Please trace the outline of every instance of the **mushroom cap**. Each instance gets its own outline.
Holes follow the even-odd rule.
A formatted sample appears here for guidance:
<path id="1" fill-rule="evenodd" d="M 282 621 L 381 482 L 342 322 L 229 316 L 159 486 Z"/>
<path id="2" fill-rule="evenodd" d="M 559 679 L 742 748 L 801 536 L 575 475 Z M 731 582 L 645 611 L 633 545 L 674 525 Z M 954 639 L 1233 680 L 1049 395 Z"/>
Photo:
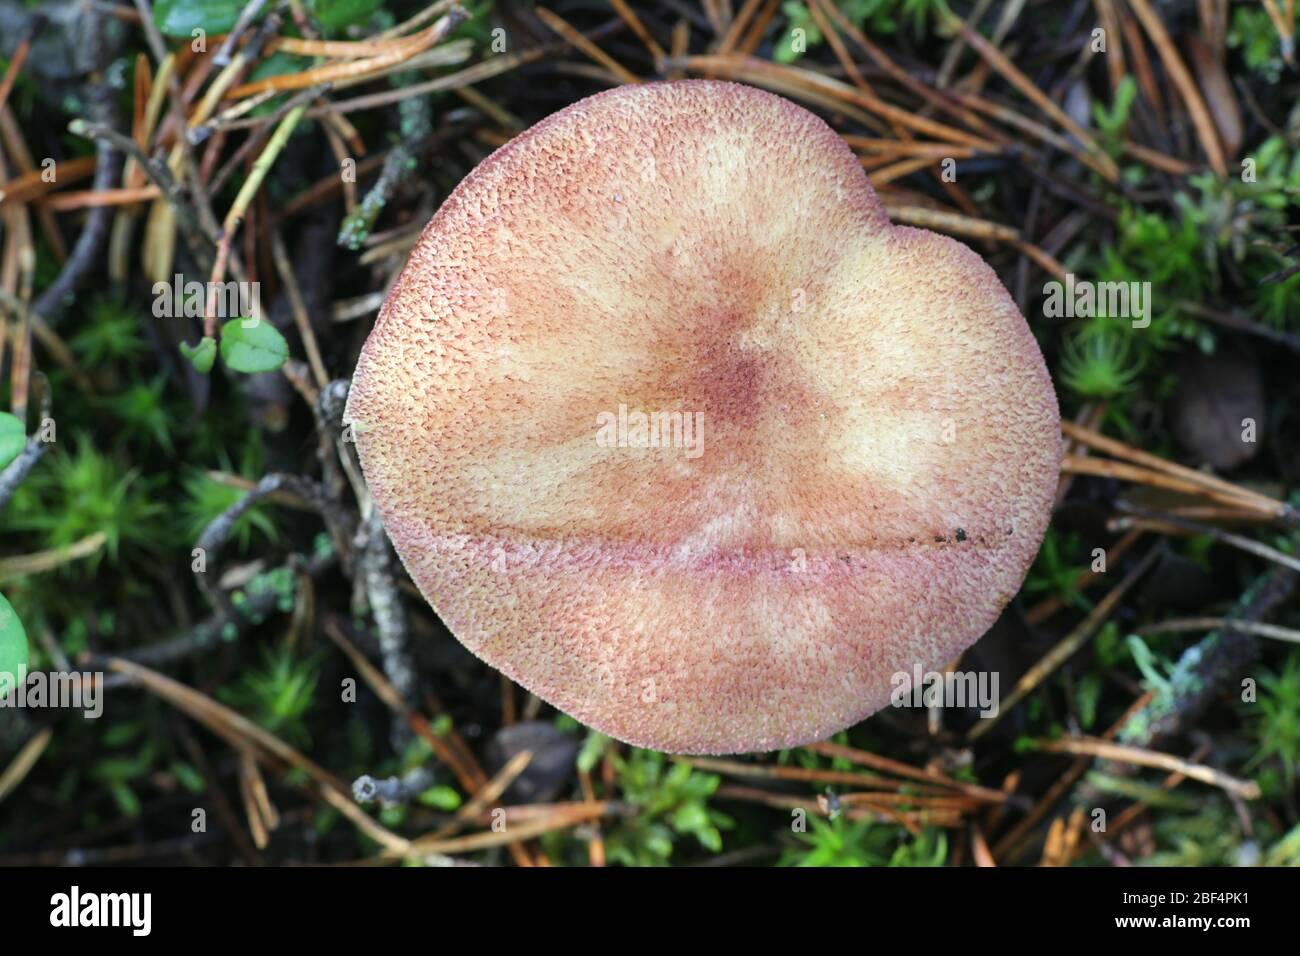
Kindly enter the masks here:
<path id="1" fill-rule="evenodd" d="M 888 704 L 895 674 L 944 665 L 984 633 L 1018 589 L 1046 531 L 1060 460 L 1059 411 L 1044 361 L 1024 319 L 992 270 L 964 244 L 932 232 L 891 225 L 852 152 L 820 118 L 783 98 L 739 84 L 691 81 L 616 88 L 565 107 L 496 151 L 461 182 L 425 229 L 364 343 L 346 411 L 375 505 L 408 572 L 445 624 L 477 656 L 574 718 L 624 742 L 675 753 L 767 751 L 823 739 Z M 662 418 L 660 447 L 642 447 L 634 413 L 682 413 L 682 424 L 702 422 L 702 440 Z"/>

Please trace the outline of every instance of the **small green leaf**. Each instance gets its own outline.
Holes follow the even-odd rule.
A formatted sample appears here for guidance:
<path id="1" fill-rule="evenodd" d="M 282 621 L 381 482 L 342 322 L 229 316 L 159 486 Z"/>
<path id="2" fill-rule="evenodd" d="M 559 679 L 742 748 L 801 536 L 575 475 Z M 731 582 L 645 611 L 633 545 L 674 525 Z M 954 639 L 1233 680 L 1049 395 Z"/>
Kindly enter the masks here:
<path id="1" fill-rule="evenodd" d="M 0 412 L 0 468 L 4 468 L 16 458 L 22 451 L 26 443 L 25 427 L 22 421 L 12 414 Z"/>
<path id="2" fill-rule="evenodd" d="M 26 668 L 29 658 L 29 650 L 25 630 L 16 613 L 6 598 L 0 593 L 0 674 L 11 675 L 14 679 L 0 682 L 0 686 L 16 684 L 18 672 Z"/>
<path id="3" fill-rule="evenodd" d="M 244 4 L 241 0 L 158 0 L 154 7 L 154 21 L 160 31 L 167 36 L 191 36 L 194 29 L 204 30 L 209 36 L 228 32 L 234 25 Z"/>
<path id="4" fill-rule="evenodd" d="M 109 782 L 109 791 L 120 812 L 126 817 L 135 817 L 141 813 L 142 806 L 140 801 L 130 786 L 120 781 L 115 780 Z"/>
<path id="5" fill-rule="evenodd" d="M 182 762 L 172 763 L 171 769 L 180 784 L 193 793 L 202 793 L 206 788 L 206 783 L 202 775 L 190 764 Z"/>
<path id="6" fill-rule="evenodd" d="M 430 788 L 419 795 L 418 799 L 421 804 L 449 812 L 458 809 L 462 803 L 460 795 L 452 787 L 440 785 Z"/>
<path id="7" fill-rule="evenodd" d="M 200 374 L 209 374 L 214 364 L 217 350 L 216 342 L 211 337 L 204 337 L 197 346 L 189 346 L 186 342 L 181 342 L 179 347 L 181 352 Z"/>
<path id="8" fill-rule="evenodd" d="M 583 772 L 591 772 L 610 744 L 610 738 L 595 731 L 589 731 L 577 756 L 576 763 L 577 768 Z"/>
<path id="9" fill-rule="evenodd" d="M 309 0 L 308 7 L 315 18 L 327 31 L 336 31 L 369 17 L 380 5 L 380 0 Z"/>
<path id="10" fill-rule="evenodd" d="M 282 366 L 288 357 L 288 344 L 282 335 L 268 322 L 260 321 L 249 327 L 245 327 L 243 318 L 227 321 L 221 329 L 220 351 L 223 360 L 232 370 L 249 374 L 272 371 Z"/>

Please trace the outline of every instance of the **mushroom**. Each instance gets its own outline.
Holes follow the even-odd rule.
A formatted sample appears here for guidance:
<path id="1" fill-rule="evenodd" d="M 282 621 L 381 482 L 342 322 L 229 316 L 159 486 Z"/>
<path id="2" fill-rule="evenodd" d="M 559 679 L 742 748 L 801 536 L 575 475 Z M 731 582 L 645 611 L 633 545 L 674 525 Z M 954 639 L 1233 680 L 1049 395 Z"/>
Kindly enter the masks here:
<path id="1" fill-rule="evenodd" d="M 1059 412 L 1043 358 L 1024 319 L 990 267 L 959 241 L 890 222 L 850 149 L 820 118 L 779 96 L 726 82 L 691 81 L 619 87 L 565 107 L 498 150 L 461 181 L 423 232 L 364 345 L 346 410 L 373 501 L 412 579 L 449 629 L 472 652 L 557 708 L 620 741 L 676 753 L 732 753 L 789 747 L 825 738 L 888 704 L 894 675 L 949 662 L 985 632 L 1019 588 L 1047 526 L 1060 459 Z"/>

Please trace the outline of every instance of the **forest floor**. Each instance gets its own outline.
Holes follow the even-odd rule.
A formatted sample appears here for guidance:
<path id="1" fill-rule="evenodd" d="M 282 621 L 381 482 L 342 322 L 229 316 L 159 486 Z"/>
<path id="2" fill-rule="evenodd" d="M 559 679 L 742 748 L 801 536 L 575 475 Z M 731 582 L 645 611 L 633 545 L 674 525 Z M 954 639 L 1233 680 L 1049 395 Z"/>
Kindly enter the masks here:
<path id="1" fill-rule="evenodd" d="M 360 0 L 0 3 L 0 397 L 12 414 L 0 417 L 0 670 L 87 675 L 85 708 L 0 707 L 0 864 L 386 862 L 590 865 L 1300 865 L 1300 600 L 1296 593 L 1300 451 L 1300 104 L 1295 2 L 1128 0 L 558 0 L 547 5 Z M 1001 709 L 989 720 L 974 706 L 888 708 L 826 743 L 746 758 L 681 758 L 621 745 L 558 713 L 464 651 L 418 594 L 375 525 L 340 415 L 358 352 L 418 233 L 452 188 L 490 152 L 557 108 L 622 83 L 705 76 L 762 86 L 826 118 L 858 157 L 893 220 L 947 233 L 973 246 L 997 271 L 1042 346 L 1061 404 L 1066 452 L 1052 525 L 1019 596 L 954 668 L 1000 675 Z M 1145 320 L 1054 308 L 1051 284 L 1075 279 L 1147 289 Z M 270 321 L 253 331 L 216 323 L 213 304 L 183 286 L 227 279 L 256 284 Z"/>

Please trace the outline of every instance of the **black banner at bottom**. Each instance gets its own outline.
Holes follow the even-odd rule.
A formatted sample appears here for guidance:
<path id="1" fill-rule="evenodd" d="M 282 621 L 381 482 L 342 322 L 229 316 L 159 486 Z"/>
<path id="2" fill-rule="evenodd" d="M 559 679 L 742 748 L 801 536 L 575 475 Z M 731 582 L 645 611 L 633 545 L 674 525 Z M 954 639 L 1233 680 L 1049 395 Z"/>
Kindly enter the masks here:
<path id="1" fill-rule="evenodd" d="M 886 922 L 906 935 L 927 929 L 995 931 L 999 934 L 1048 933 L 1052 936 L 1021 936 L 1022 942 L 1172 934 L 1171 941 L 1195 933 L 1225 944 L 1241 933 L 1284 930 L 1295 926 L 1298 881 L 1292 869 L 1067 869 L 914 869 L 830 870 L 683 868 L 668 870 L 525 870 L 476 868 L 350 868 L 258 869 L 0 869 L 5 947 L 38 937 L 125 942 L 147 939 L 221 944 L 283 938 L 306 944 L 371 943 L 392 933 L 427 933 L 431 924 L 498 944 L 508 938 L 554 945 L 598 929 L 648 940 L 679 919 L 680 930 L 707 936 L 712 930 L 732 944 L 747 931 L 769 932 L 775 922 L 789 930 L 808 918 L 819 940 L 824 932 L 866 938 Z"/>

